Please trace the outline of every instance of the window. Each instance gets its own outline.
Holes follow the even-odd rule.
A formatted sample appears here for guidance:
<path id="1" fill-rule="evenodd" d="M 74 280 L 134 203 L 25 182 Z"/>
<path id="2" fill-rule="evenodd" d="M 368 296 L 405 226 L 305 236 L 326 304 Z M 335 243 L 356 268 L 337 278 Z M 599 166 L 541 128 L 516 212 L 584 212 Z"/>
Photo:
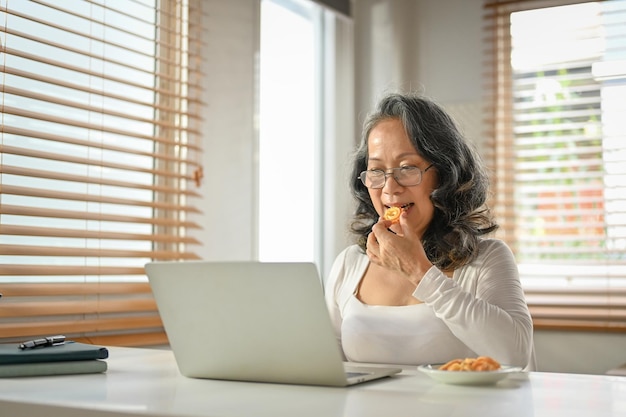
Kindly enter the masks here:
<path id="1" fill-rule="evenodd" d="M 264 261 L 314 261 L 316 250 L 315 245 L 319 220 L 315 215 L 321 211 L 318 191 L 320 155 L 320 106 L 319 95 L 323 62 L 320 58 L 321 7 L 309 1 L 281 0 L 262 0 L 261 7 L 259 161 L 259 260 Z"/>
<path id="2" fill-rule="evenodd" d="M 349 236 L 345 228 L 351 204 L 350 196 L 343 191 L 349 175 L 345 162 L 353 150 L 354 126 L 354 77 L 352 21 L 350 15 L 350 2 L 346 0 L 261 0 L 259 99 L 258 199 L 258 233 L 256 255 L 262 261 L 307 261 L 316 263 L 322 277 L 327 274 L 337 253 L 347 245 Z"/>
<path id="3" fill-rule="evenodd" d="M 163 344 L 166 340 L 142 267 L 150 260 L 195 259 L 194 246 L 200 243 L 188 237 L 188 229 L 199 227 L 187 220 L 188 214 L 198 210 L 192 205 L 197 181 L 201 181 L 199 133 L 201 59 L 198 52 L 201 29 L 201 1 L 159 2 L 155 0 L 122 0 L 115 2 L 50 0 L 41 2 L 0 0 L 0 64 L 2 117 L 0 137 L 0 281 L 0 334 L 4 342 L 61 333 L 72 339 L 110 345 Z"/>
<path id="4" fill-rule="evenodd" d="M 494 167 L 494 205 L 501 227 L 501 235 L 515 251 L 536 328 L 553 328 L 626 330 L 626 124 L 626 70 L 626 0 L 599 2 L 538 1 L 488 2 L 486 6 L 486 27 L 492 41 L 489 114 L 494 153 L 490 156 Z"/>

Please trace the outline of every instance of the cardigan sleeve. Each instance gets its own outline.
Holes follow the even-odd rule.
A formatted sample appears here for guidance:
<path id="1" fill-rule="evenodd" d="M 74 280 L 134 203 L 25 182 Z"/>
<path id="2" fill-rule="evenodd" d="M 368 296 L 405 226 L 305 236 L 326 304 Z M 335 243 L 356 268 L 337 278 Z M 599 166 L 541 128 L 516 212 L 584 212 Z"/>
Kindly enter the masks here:
<path id="1" fill-rule="evenodd" d="M 481 255 L 470 265 L 456 272 L 452 280 L 434 266 L 425 274 L 413 294 L 417 298 L 432 308 L 436 316 L 443 320 L 454 335 L 475 352 L 481 355 L 491 356 L 503 363 L 522 366 L 528 369 L 534 369 L 533 325 L 520 282 L 518 270 L 513 254 L 503 241 L 490 239 L 481 242 L 479 249 Z"/>

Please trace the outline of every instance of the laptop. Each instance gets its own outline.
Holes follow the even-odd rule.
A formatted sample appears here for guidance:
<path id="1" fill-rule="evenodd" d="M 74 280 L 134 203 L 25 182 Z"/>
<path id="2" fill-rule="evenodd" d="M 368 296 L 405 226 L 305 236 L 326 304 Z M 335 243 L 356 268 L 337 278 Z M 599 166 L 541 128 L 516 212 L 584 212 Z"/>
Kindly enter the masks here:
<path id="1" fill-rule="evenodd" d="M 146 264 L 145 269 L 180 373 L 186 377 L 275 383 L 332 386 L 347 386 L 396 374 L 402 369 L 344 363 L 325 303 L 321 281 L 316 266 L 312 263 L 289 263 L 185 261 L 181 262 L 153 262 Z"/>

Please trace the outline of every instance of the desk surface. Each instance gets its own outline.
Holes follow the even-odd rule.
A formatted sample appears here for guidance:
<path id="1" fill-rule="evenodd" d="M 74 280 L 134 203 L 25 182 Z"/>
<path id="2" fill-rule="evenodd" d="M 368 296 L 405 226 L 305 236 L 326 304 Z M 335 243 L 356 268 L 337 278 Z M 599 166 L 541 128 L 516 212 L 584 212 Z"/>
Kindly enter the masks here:
<path id="1" fill-rule="evenodd" d="M 537 417 L 544 416 L 626 416 L 626 377 L 617 376 L 540 373 L 520 374 L 488 387 L 457 386 L 438 383 L 411 367 L 396 376 L 347 388 L 334 388 L 190 379 L 179 375 L 172 353 L 167 350 L 124 348 L 110 348 L 109 369 L 105 374 L 0 379 L 0 415 L 14 417 L 43 415 L 47 417 L 178 416 L 217 416 L 276 417 L 283 416 L 314 417 L 425 416 Z"/>

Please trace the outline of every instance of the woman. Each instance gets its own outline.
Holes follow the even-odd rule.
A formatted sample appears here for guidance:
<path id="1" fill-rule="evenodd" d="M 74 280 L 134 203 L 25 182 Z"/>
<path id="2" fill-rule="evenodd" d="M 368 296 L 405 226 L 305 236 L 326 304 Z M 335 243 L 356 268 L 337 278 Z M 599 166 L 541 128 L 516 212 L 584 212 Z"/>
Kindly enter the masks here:
<path id="1" fill-rule="evenodd" d="M 399 364 L 443 363 L 456 358 L 490 356 L 501 363 L 534 369 L 533 332 L 532 322 L 520 283 L 517 267 L 511 251 L 502 241 L 485 237 L 497 228 L 485 203 L 488 191 L 488 179 L 479 156 L 462 136 L 449 116 L 435 103 L 417 95 L 392 94 L 382 99 L 377 109 L 365 122 L 362 142 L 354 160 L 352 191 L 358 203 L 352 229 L 359 241 L 338 255 L 325 284 L 326 300 L 341 347 L 347 361 Z M 400 207 L 402 212 L 398 223 L 381 219 L 388 207 Z"/>

